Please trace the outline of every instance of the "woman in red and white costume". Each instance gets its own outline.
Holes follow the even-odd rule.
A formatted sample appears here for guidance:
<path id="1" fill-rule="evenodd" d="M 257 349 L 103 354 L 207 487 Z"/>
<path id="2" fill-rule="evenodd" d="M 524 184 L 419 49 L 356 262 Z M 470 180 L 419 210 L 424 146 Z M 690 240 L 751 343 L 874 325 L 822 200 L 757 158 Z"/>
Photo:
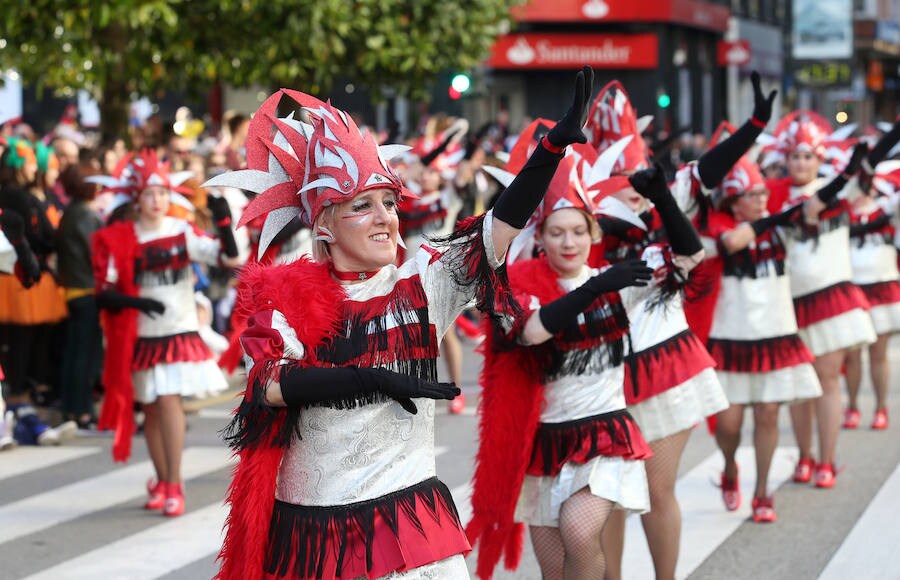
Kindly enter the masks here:
<path id="1" fill-rule="evenodd" d="M 822 145 L 827 133 L 814 113 L 799 110 L 782 120 L 776 130 L 780 151 L 786 155 L 790 177 L 765 184 L 771 193 L 767 208 L 774 214 L 805 199 L 802 224 L 785 230 L 789 241 L 788 266 L 799 334 L 816 358 L 814 365 L 824 394 L 816 400 L 791 406 L 791 417 L 800 455 L 794 475 L 794 482 L 804 483 L 814 479 L 817 487 L 830 488 L 835 484 L 835 455 L 841 420 L 840 376 L 848 351 L 876 342 L 876 334 L 867 311 L 868 304 L 862 292 L 851 282 L 852 272 L 849 251 L 849 201 L 837 198 L 850 179 L 858 172 L 866 152 L 859 145 L 845 170 L 827 184 L 816 176 L 824 153 Z M 819 441 L 819 462 L 815 462 L 812 455 L 813 417 L 817 418 Z M 886 138 L 866 157 L 870 167 L 878 161 Z M 852 197 L 858 193 L 858 188 L 850 186 L 846 195 Z"/>
<path id="2" fill-rule="evenodd" d="M 675 492 L 678 465 L 693 426 L 727 407 L 729 403 L 713 369 L 714 364 L 703 343 L 688 326 L 683 307 L 681 288 L 701 283 L 685 279 L 673 280 L 661 304 L 650 300 L 629 312 L 634 350 L 633 360 L 626 377 L 626 396 L 629 407 L 655 454 L 647 463 L 652 510 L 641 517 L 658 578 L 674 578 L 679 550 L 681 515 Z M 707 151 L 700 159 L 680 171 L 673 185 L 673 193 L 680 207 L 667 208 L 655 207 L 626 181 L 624 176 L 648 166 L 648 153 L 637 127 L 637 118 L 622 86 L 614 81 L 598 95 L 588 125 L 593 141 L 602 151 L 618 138 L 632 136 L 611 172 L 619 177 L 609 182 L 617 191 L 601 205 L 599 220 L 605 236 L 596 253 L 612 263 L 634 257 L 655 244 L 667 247 L 678 245 L 665 226 L 664 212 L 695 211 L 695 204 L 704 201 L 704 192 L 717 185 L 728 170 L 752 144 L 769 119 L 775 94 L 763 95 L 758 76 L 754 76 L 755 104 L 753 117 L 732 137 Z M 681 245 L 674 258 L 683 271 L 689 272 L 703 256 L 685 254 Z M 622 537 L 621 530 L 608 535 L 609 553 L 621 554 L 621 548 L 614 545 L 615 538 Z M 624 517 L 617 513 L 608 531 L 624 529 Z M 621 573 L 617 558 L 607 577 L 619 578 Z"/>
<path id="3" fill-rule="evenodd" d="M 479 547 L 478 577 L 489 578 L 504 551 L 508 570 L 518 566 L 525 524 L 530 525 L 531 537 L 544 579 L 602 577 L 605 564 L 600 535 L 612 510 L 621 509 L 640 513 L 650 509 L 643 462 L 651 453 L 626 407 L 623 389 L 625 355 L 628 349 L 627 286 L 647 286 L 653 271 L 637 259 L 601 271 L 586 265 L 591 246 L 600 234 L 580 178 L 582 158 L 571 153 L 561 164 L 525 237 L 536 235 L 544 256 L 517 262 L 510 267 L 510 282 L 519 307 L 493 332 L 486 332 L 480 427 L 481 438 L 472 500 L 473 520 L 467 525 L 468 538 Z M 513 172 L 518 151 L 530 149 L 551 125 L 540 118 L 524 131 L 510 155 Z"/>
<path id="4" fill-rule="evenodd" d="M 850 210 L 850 255 L 853 272 L 852 280 L 865 294 L 870 306 L 869 311 L 877 336 L 876 342 L 868 347 L 870 374 L 876 397 L 876 406 L 871 428 L 878 430 L 888 429 L 887 392 L 889 383 L 888 338 L 900 330 L 900 274 L 897 267 L 898 252 L 894 244 L 897 233 L 895 219 L 900 189 L 900 162 L 888 161 L 877 165 L 872 183 L 864 195 L 857 197 Z M 861 415 L 856 403 L 863 375 L 861 349 L 849 353 L 846 363 L 846 379 L 849 398 L 842 427 L 853 430 L 860 424 Z"/>
<path id="5" fill-rule="evenodd" d="M 98 305 L 101 309 L 107 348 L 104 364 L 104 383 L 108 389 L 100 419 L 100 426 L 116 430 L 113 452 L 115 461 L 126 461 L 130 454 L 130 443 L 133 432 L 133 400 L 142 403 L 145 415 L 144 434 L 155 472 L 155 480 L 148 485 L 149 498 L 144 508 L 163 511 L 164 516 L 178 516 L 185 510 L 180 471 L 186 421 L 181 404 L 183 396 L 196 396 L 224 390 L 227 386 L 212 353 L 200 337 L 194 295 L 191 261 L 237 266 L 237 250 L 231 230 L 227 201 L 210 196 L 209 205 L 217 224 L 219 240 L 206 235 L 185 221 L 166 216 L 176 186 L 166 164 L 161 164 L 151 149 L 123 158 L 115 175 L 89 179 L 102 183 L 110 190 L 127 195 L 137 206 L 137 219 L 117 222 L 94 233 L 92 246 Z"/>
<path id="6" fill-rule="evenodd" d="M 740 443 L 744 412 L 748 405 L 753 409 L 757 480 L 752 502 L 752 520 L 758 522 L 776 521 L 773 498 L 768 494 L 768 474 L 778 438 L 778 416 L 780 404 L 815 398 L 821 395 L 821 387 L 811 364 L 814 358 L 798 335 L 790 289 L 786 246 L 776 226 L 798 219 L 800 206 L 767 218 L 766 205 L 768 195 L 763 178 L 756 166 L 745 156 L 731 169 L 713 198 L 718 210 L 710 214 L 707 227 L 701 232 L 708 258 L 716 263 L 716 271 L 721 272 L 707 347 L 716 363 L 718 376 L 730 403 L 729 408 L 717 414 L 716 439 L 725 459 L 721 487 L 726 509 L 737 510 L 741 502 L 735 454 Z M 734 129 L 725 124 L 716 134 Z"/>
<path id="7" fill-rule="evenodd" d="M 492 211 L 460 225 L 449 237 L 426 244 L 409 260 L 397 267 L 398 198 L 407 193 L 386 160 L 407 149 L 401 146 L 378 146 L 371 135 L 361 131 L 347 114 L 308 95 L 283 89 L 268 99 L 253 118 L 247 143 L 248 169 L 214 178 L 213 183 L 249 188 L 260 193 L 245 210 L 243 220 L 268 212 L 263 238 L 298 215 L 315 233 L 314 258 L 268 268 L 253 266 L 242 273 L 237 306 L 249 321 L 241 339 L 249 365 L 248 387 L 228 436 L 240 457 L 228 498 L 231 508 L 218 579 L 277 578 L 469 578 L 462 555 L 470 549 L 448 488 L 435 476 L 434 399 L 450 399 L 460 391 L 452 385 L 437 383 L 438 341 L 470 299 L 489 312 L 509 299 L 503 263 L 508 245 L 537 206 L 568 144 L 584 139 L 581 129 L 590 93 L 589 69 L 577 74 L 574 104 L 555 130 L 537 147 L 520 177 L 507 188 Z M 277 117 L 279 103 L 300 110 L 300 116 Z"/>

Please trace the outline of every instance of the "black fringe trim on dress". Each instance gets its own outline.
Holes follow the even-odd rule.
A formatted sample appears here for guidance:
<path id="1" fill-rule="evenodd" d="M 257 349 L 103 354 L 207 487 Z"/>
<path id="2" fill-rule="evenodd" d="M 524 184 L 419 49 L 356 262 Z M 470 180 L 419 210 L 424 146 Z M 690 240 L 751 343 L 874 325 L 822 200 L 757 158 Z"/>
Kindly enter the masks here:
<path id="1" fill-rule="evenodd" d="M 362 540 L 366 549 L 366 568 L 371 571 L 373 563 L 373 549 L 375 541 L 375 519 L 377 514 L 383 518 L 394 535 L 399 535 L 399 521 L 401 517 L 413 524 L 424 537 L 425 533 L 417 511 L 417 503 L 421 502 L 436 523 L 441 523 L 442 514 L 451 514 L 453 525 L 462 530 L 458 513 L 449 490 L 445 484 L 433 477 L 410 487 L 372 500 L 337 506 L 301 506 L 276 500 L 271 521 L 265 571 L 284 577 L 290 576 L 300 578 L 311 577 L 322 578 L 324 566 L 330 553 L 337 553 L 337 573 L 340 574 L 352 535 Z M 329 536 L 335 532 L 339 542 L 336 546 L 329 544 Z"/>
<path id="2" fill-rule="evenodd" d="M 626 447 L 631 455 L 635 453 L 634 443 L 631 436 L 630 425 L 635 423 L 626 408 L 616 411 L 560 423 L 540 423 L 535 436 L 530 466 L 541 465 L 541 472 L 548 476 L 557 474 L 561 465 L 574 458 L 583 463 L 603 453 L 599 446 L 599 434 L 605 430 L 613 444 Z M 591 443 L 586 454 L 578 456 L 586 442 Z"/>
<path id="3" fill-rule="evenodd" d="M 162 270 L 155 270 L 136 272 L 134 277 L 136 285 L 142 287 L 157 287 L 161 286 L 174 285 L 188 278 L 189 275 L 193 275 L 190 267 L 184 267 L 182 268 L 169 268 Z"/>
<path id="4" fill-rule="evenodd" d="M 477 308 L 498 322 L 505 315 L 511 315 L 517 319 L 522 313 L 521 306 L 515 301 L 510 290 L 505 261 L 495 270 L 490 265 L 483 239 L 483 223 L 488 214 L 483 214 L 462 221 L 452 233 L 445 237 L 429 238 L 436 250 L 443 252 L 443 263 L 450 273 L 459 291 L 474 295 Z"/>
<path id="5" fill-rule="evenodd" d="M 708 342 L 708 351 L 716 362 L 718 370 L 727 372 L 750 373 L 768 372 L 812 362 L 814 358 L 800 337 L 796 334 L 767 338 L 769 339 L 738 340 L 710 338 Z"/>

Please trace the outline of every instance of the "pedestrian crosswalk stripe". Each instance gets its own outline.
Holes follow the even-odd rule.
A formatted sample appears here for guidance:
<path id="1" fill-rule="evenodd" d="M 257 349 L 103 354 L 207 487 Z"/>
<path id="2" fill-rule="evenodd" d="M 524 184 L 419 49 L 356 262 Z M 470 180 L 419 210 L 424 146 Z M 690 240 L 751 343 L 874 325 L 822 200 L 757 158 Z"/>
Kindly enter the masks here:
<path id="1" fill-rule="evenodd" d="M 71 580 L 94 580 L 98 578 L 126 578 L 130 580 L 151 580 L 166 575 L 205 557 L 214 557 L 222 543 L 222 530 L 227 512 L 225 505 L 217 504 L 193 511 L 107 545 L 27 577 L 25 580 L 55 580 L 62 577 Z"/>
<path id="2" fill-rule="evenodd" d="M 59 464 L 78 459 L 100 452 L 101 448 L 97 446 L 89 447 L 51 447 L 23 446 L 11 451 L 0 454 L 0 480 L 6 479 Z"/>
<path id="3" fill-rule="evenodd" d="M 862 570 L 867 578 L 900 578 L 898 563 L 900 556 L 900 504 L 897 500 L 900 495 L 900 466 L 898 466 L 882 486 L 833 557 L 820 576 L 818 580 L 833 580 L 860 577 Z"/>
<path id="4" fill-rule="evenodd" d="M 0 544 L 121 503 L 130 500 L 139 500 L 145 497 L 145 482 L 153 472 L 151 462 L 145 461 L 32 496 L 0 507 L 0 520 L 4 525 L 0 527 Z M 224 447 L 188 447 L 184 453 L 182 475 L 187 480 L 225 468 L 229 463 L 229 450 Z"/>
<path id="5" fill-rule="evenodd" d="M 741 507 L 735 512 L 726 511 L 720 497 L 720 491 L 710 482 L 717 481 L 725 463 L 718 450 L 676 481 L 676 494 L 682 511 L 682 541 L 676 574 L 677 578 L 686 578 L 740 526 L 751 516 L 750 501 L 755 484 L 755 456 L 753 447 L 744 446 L 739 448 L 736 456 L 740 469 L 740 487 L 744 492 Z M 639 516 L 628 517 L 622 572 L 622 578 L 640 580 L 654 578 L 653 565 Z M 791 477 L 798 452 L 794 447 L 778 447 L 774 453 L 769 476 L 769 488 L 772 493 Z"/>

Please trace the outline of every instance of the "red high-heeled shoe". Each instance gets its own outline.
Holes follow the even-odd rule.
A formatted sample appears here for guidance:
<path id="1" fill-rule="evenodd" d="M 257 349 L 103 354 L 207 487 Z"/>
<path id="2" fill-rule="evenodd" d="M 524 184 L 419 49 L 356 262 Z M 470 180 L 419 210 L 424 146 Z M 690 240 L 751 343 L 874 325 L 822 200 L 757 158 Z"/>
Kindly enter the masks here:
<path id="1" fill-rule="evenodd" d="M 181 484 L 177 483 L 167 483 L 165 501 L 163 509 L 163 515 L 170 517 L 180 516 L 185 512 L 185 501 Z"/>

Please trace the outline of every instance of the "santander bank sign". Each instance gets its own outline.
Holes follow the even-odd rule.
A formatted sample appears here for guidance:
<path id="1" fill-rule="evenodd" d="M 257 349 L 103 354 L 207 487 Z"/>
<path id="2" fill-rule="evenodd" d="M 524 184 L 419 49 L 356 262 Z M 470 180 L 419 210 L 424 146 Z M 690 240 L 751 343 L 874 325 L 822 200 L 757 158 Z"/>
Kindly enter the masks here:
<path id="1" fill-rule="evenodd" d="M 658 42 L 655 34 L 616 35 L 606 34 L 555 34 L 526 33 L 505 35 L 497 39 L 493 47 L 487 65 L 496 68 L 554 69 L 576 67 L 586 63 L 597 68 L 655 68 L 658 63 Z"/>

